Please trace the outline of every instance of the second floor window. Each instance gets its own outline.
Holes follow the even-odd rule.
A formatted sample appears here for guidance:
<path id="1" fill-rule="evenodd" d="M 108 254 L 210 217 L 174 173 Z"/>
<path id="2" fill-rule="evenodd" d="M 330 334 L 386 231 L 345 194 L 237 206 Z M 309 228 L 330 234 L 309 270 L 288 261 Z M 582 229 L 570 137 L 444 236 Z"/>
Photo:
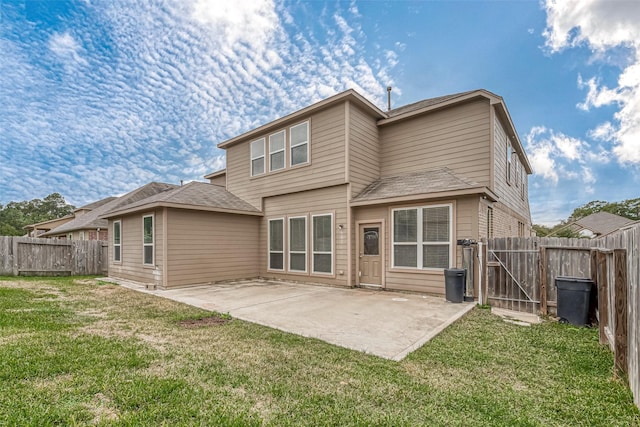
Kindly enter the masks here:
<path id="1" fill-rule="evenodd" d="M 251 176 L 262 175 L 265 171 L 265 138 L 251 142 Z"/>
<path id="2" fill-rule="evenodd" d="M 309 158 L 309 122 L 304 122 L 290 128 L 290 136 L 291 158 L 291 166 L 307 163 Z"/>
<path id="3" fill-rule="evenodd" d="M 512 175 L 511 177 L 512 171 L 512 161 L 513 149 L 511 144 L 509 140 L 507 138 L 506 157 L 506 179 L 509 184 L 511 183 Z"/>
<path id="4" fill-rule="evenodd" d="M 283 130 L 269 136 L 269 170 L 272 171 L 280 170 L 285 168 L 285 131 Z"/>

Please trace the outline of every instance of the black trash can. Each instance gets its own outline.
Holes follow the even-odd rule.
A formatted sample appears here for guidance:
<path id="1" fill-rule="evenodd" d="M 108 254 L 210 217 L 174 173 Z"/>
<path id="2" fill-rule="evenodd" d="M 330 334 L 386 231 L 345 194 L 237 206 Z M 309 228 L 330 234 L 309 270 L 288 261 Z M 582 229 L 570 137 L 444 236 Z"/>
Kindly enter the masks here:
<path id="1" fill-rule="evenodd" d="M 555 282 L 557 289 L 557 314 L 561 321 L 565 321 L 576 326 L 586 326 L 588 322 L 591 289 L 594 284 L 591 280 L 583 278 L 571 277 L 556 277 Z"/>
<path id="2" fill-rule="evenodd" d="M 455 303 L 461 303 L 463 299 L 464 290 L 466 278 L 466 269 L 444 269 L 445 279 L 445 294 L 446 300 Z"/>

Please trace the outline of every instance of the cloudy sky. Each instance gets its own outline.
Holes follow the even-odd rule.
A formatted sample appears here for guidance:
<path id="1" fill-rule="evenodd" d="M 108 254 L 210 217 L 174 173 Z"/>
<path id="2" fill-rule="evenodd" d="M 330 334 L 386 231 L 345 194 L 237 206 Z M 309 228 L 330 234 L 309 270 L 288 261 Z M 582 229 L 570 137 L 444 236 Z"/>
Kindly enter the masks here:
<path id="1" fill-rule="evenodd" d="M 536 173 L 530 178 L 533 221 L 550 225 L 568 216 L 574 208 L 591 200 L 617 201 L 640 196 L 640 2 L 614 0 L 546 1 L 346 1 L 198 0 L 104 0 L 68 1 L 0 0 L 0 203 L 41 198 L 55 191 L 77 206 L 111 195 L 121 194 L 150 181 L 202 180 L 204 174 L 224 167 L 224 156 L 216 144 L 247 130 L 351 87 L 384 109 L 387 85 L 392 85 L 394 107 L 431 97 L 484 87 L 504 97 Z"/>

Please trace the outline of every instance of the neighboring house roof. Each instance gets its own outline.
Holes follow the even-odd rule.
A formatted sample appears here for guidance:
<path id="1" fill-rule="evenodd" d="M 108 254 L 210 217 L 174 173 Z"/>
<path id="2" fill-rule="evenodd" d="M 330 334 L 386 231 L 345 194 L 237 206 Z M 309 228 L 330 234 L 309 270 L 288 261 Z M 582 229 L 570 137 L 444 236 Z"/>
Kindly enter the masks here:
<path id="1" fill-rule="evenodd" d="M 94 229 L 101 228 L 106 229 L 108 226 L 108 221 L 101 216 L 111 210 L 118 209 L 123 206 L 146 198 L 152 195 L 178 187 L 176 185 L 156 182 L 153 182 L 136 189 L 122 196 L 114 198 L 84 214 L 77 217 L 73 220 L 54 229 L 43 235 L 57 235 L 79 230 Z"/>
<path id="2" fill-rule="evenodd" d="M 380 178 L 369 185 L 351 201 L 351 205 L 358 205 L 394 202 L 400 199 L 432 198 L 439 197 L 481 193 L 493 200 L 498 199 L 488 188 L 476 182 L 456 174 L 446 167 L 439 169 L 396 176 Z"/>
<path id="3" fill-rule="evenodd" d="M 200 182 L 192 182 L 183 186 L 175 188 L 171 190 L 151 196 L 142 200 L 119 207 L 104 214 L 102 218 L 108 218 L 158 207 L 169 207 L 183 209 L 223 212 L 256 215 L 262 215 L 262 213 L 255 207 L 219 186 L 212 184 Z"/>
<path id="4" fill-rule="evenodd" d="M 597 212 L 575 221 L 571 224 L 573 229 L 578 229 L 575 231 L 580 231 L 585 229 L 590 231 L 597 235 L 601 235 L 608 234 L 619 229 L 632 224 L 636 222 L 636 221 L 621 216 L 606 212 Z"/>
<path id="5" fill-rule="evenodd" d="M 32 230 L 36 228 L 43 231 L 50 229 L 49 225 L 54 224 L 61 221 L 71 221 L 74 217 L 73 213 L 65 216 L 37 223 L 24 226 L 23 228 L 27 229 Z"/>
<path id="6" fill-rule="evenodd" d="M 111 201 L 116 199 L 117 197 L 113 196 L 112 197 L 108 197 L 88 204 L 75 209 L 75 211 L 82 210 L 92 210 L 97 208 Z"/>
<path id="7" fill-rule="evenodd" d="M 524 155 L 525 151 L 502 97 L 484 89 L 480 89 L 427 99 L 384 112 L 353 89 L 347 90 L 266 124 L 218 144 L 218 147 L 224 149 L 248 139 L 279 128 L 292 121 L 297 120 L 311 113 L 348 100 L 360 106 L 371 115 L 377 119 L 378 126 L 382 126 L 419 115 L 464 102 L 480 97 L 489 100 L 490 104 L 495 106 L 497 114 L 506 125 L 505 131 L 514 144 L 514 150 L 519 156 L 526 172 L 530 175 L 533 171 L 528 158 Z"/>

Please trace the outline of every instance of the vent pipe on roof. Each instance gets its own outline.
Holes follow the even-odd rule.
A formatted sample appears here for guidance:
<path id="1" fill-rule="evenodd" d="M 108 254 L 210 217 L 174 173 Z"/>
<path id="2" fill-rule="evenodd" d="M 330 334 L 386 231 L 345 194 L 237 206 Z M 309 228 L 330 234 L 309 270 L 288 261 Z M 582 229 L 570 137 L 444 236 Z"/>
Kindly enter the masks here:
<path id="1" fill-rule="evenodd" d="M 180 186 L 183 186 L 183 180 L 180 180 Z"/>
<path id="2" fill-rule="evenodd" d="M 391 109 L 391 95 L 392 87 L 390 86 L 387 87 L 388 101 L 388 111 L 392 110 Z"/>

